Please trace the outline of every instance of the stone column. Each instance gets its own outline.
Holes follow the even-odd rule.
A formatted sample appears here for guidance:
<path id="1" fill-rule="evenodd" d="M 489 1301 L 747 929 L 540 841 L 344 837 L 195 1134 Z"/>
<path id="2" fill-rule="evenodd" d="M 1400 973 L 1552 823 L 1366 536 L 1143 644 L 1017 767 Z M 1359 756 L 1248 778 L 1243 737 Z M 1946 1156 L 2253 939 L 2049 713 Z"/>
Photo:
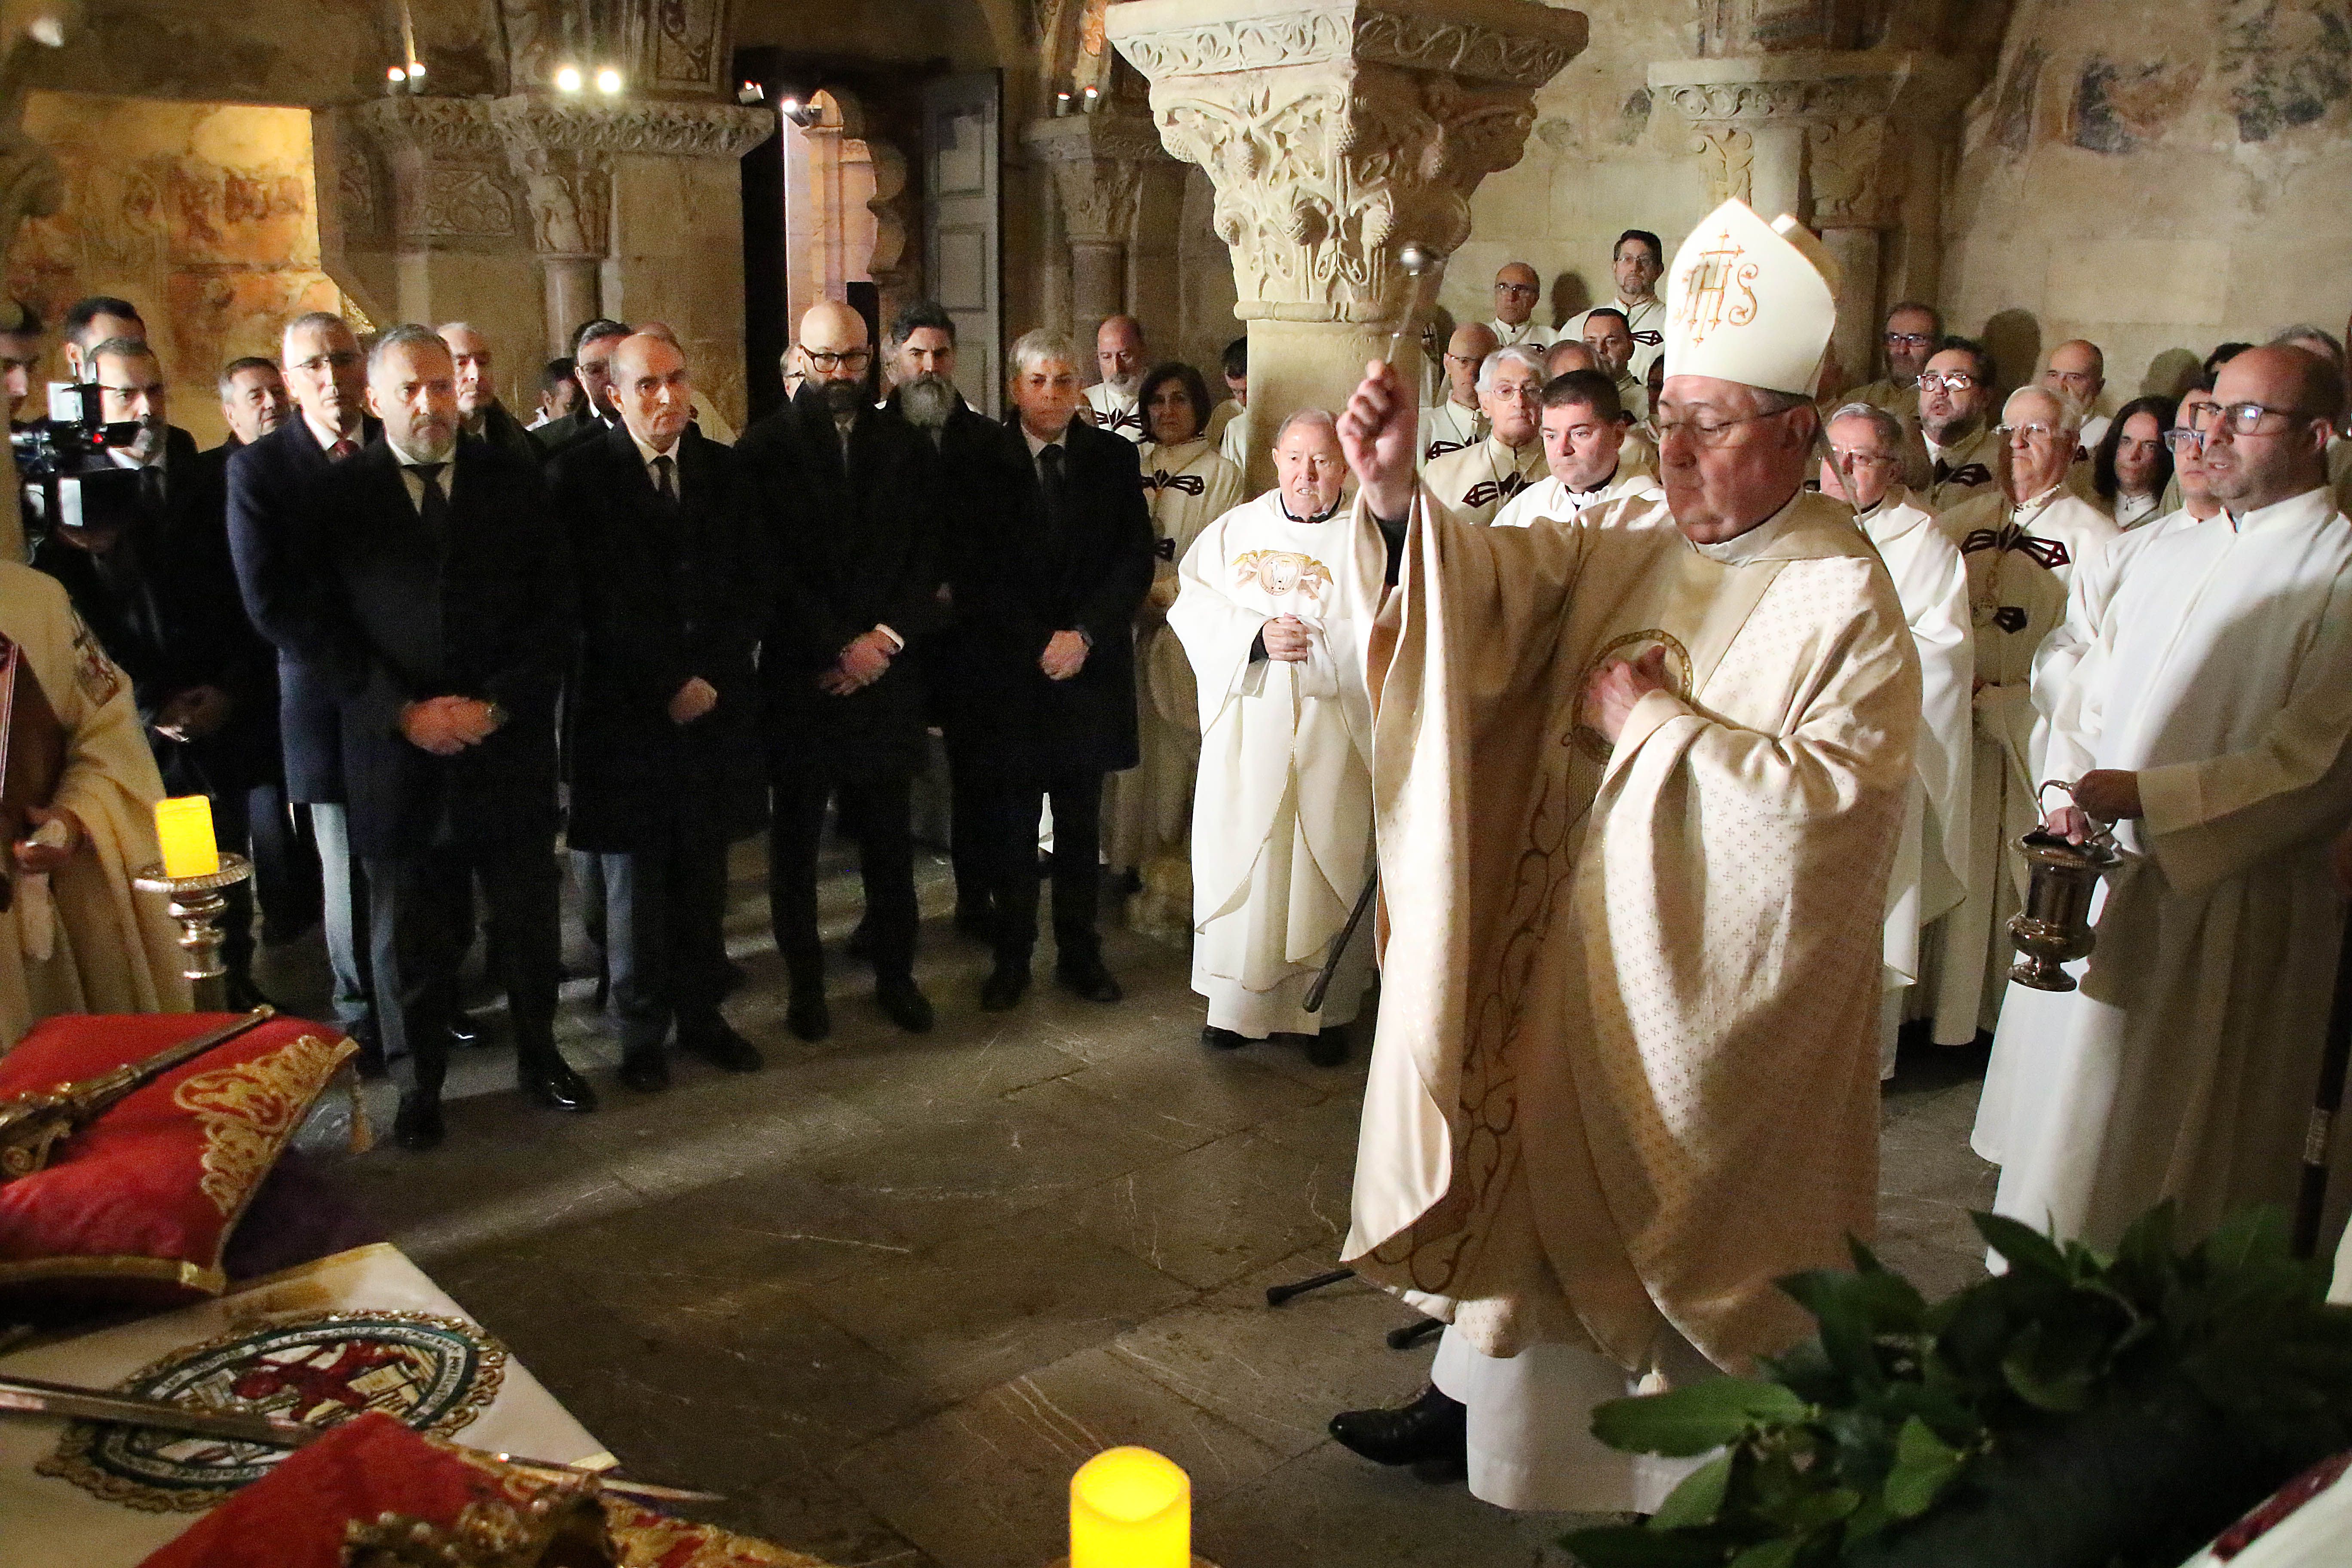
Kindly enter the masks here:
<path id="1" fill-rule="evenodd" d="M 390 311 L 383 327 L 397 321 L 433 323 L 463 317 L 497 342 L 513 342 L 520 326 L 537 313 L 499 309 L 510 254 L 523 232 L 518 190 L 487 105 L 479 100 L 396 96 L 369 100 L 339 111 L 338 135 L 358 160 L 354 176 L 365 181 L 377 167 L 384 174 L 387 223 L 378 219 L 376 241 L 389 254 L 390 274 L 355 281 L 374 284 L 373 308 Z"/>
<path id="2" fill-rule="evenodd" d="M 1412 283 L 1394 259 L 1407 243 L 1449 257 L 1470 233 L 1469 198 L 1484 176 L 1517 163 L 1534 120 L 1533 95 L 1584 47 L 1588 27 L 1582 14 L 1520 0 L 1129 0 L 1106 14 L 1110 39 L 1151 83 L 1150 102 L 1161 139 L 1177 156 L 1202 166 L 1216 187 L 1214 226 L 1233 253 L 1240 318 L 1249 331 L 1253 418 L 1249 476 L 1253 489 L 1273 482 L 1266 445 L 1280 416 L 1301 406 L 1342 407 L 1369 360 L 1387 353 L 1392 331 L 1405 330 L 1396 355 L 1408 384 L 1420 384 L 1419 324 L 1436 297 L 1436 278 Z"/>
<path id="3" fill-rule="evenodd" d="M 1034 121 L 1024 134 L 1024 142 L 1051 172 L 1070 259 L 1071 279 L 1067 329 L 1090 360 L 1094 332 L 1105 318 L 1129 312 L 1133 305 L 1129 289 L 1129 246 L 1148 171 L 1152 164 L 1172 165 L 1150 119 L 1108 104 L 1095 113 L 1077 113 Z"/>
<path id="4" fill-rule="evenodd" d="M 1966 68 L 1954 61 L 1906 49 L 1802 51 L 1653 64 L 1651 88 L 1691 122 L 1693 150 L 1705 163 L 1711 203 L 1739 195 L 1768 219 L 1786 211 L 1816 228 L 1843 269 L 1834 349 L 1839 366 L 1855 383 L 1872 378 L 1882 314 L 1898 298 L 1935 299 L 1939 268 L 1940 149 L 1957 135 L 1957 117 L 1969 91 Z"/>

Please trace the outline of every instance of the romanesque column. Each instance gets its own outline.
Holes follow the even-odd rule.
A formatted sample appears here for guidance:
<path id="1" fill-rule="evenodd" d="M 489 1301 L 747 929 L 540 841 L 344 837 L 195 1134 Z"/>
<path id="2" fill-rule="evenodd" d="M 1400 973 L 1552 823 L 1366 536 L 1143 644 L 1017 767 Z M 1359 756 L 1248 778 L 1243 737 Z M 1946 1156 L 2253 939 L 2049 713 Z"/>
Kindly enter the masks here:
<path id="1" fill-rule="evenodd" d="M 1896 300 L 1937 298 L 1942 155 L 1969 89 L 1962 66 L 1910 48 L 1864 51 L 1803 50 L 1654 64 L 1650 85 L 1693 126 L 1692 150 L 1704 160 L 1713 202 L 1739 195 L 1768 218 L 1789 212 L 1815 227 L 1843 269 L 1834 349 L 1840 365 L 1852 380 L 1870 379 L 1882 313 Z"/>
<path id="2" fill-rule="evenodd" d="M 1517 163 L 1534 119 L 1533 94 L 1584 47 L 1588 26 L 1582 14 L 1521 0 L 1129 0 L 1107 12 L 1110 39 L 1151 83 L 1150 103 L 1160 137 L 1174 154 L 1205 168 L 1216 188 L 1215 227 L 1231 249 L 1250 354 L 1253 418 L 1252 487 L 1272 482 L 1265 446 L 1280 415 L 1305 405 L 1342 406 L 1368 361 L 1387 353 L 1392 331 L 1405 330 L 1396 356 L 1410 385 L 1419 384 L 1418 325 L 1437 297 L 1435 277 L 1415 285 L 1395 264 L 1402 247 L 1413 243 L 1444 258 L 1470 233 L 1469 197 L 1485 176 Z"/>
<path id="3" fill-rule="evenodd" d="M 1034 121 L 1024 134 L 1024 142 L 1051 172 L 1071 259 L 1069 328 L 1084 353 L 1091 355 L 1094 332 L 1105 318 L 1129 311 L 1129 242 L 1148 174 L 1155 163 L 1174 168 L 1151 121 L 1138 113 L 1108 104 L 1095 113 L 1077 113 Z"/>

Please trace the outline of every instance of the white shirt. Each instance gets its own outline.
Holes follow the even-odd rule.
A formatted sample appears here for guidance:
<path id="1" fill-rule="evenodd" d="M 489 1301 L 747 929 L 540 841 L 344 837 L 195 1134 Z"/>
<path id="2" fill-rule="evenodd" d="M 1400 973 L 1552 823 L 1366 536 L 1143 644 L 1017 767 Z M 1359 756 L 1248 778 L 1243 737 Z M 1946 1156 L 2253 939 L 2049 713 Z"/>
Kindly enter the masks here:
<path id="1" fill-rule="evenodd" d="M 409 499 L 421 517 L 424 511 L 425 485 L 432 482 L 445 501 L 451 497 L 454 476 L 455 452 L 436 464 L 422 465 L 394 447 L 394 454 Z M 435 467 L 438 471 L 430 481 L 421 470 L 422 466 Z"/>
<path id="2" fill-rule="evenodd" d="M 682 497 L 682 473 L 677 458 L 677 443 L 674 442 L 667 451 L 657 451 L 631 431 L 630 436 L 646 469 L 648 479 L 657 493 L 662 489 L 661 476 L 655 465 L 661 457 L 670 458 L 673 492 Z"/>
<path id="3" fill-rule="evenodd" d="M 1526 321 L 1514 326 L 1491 319 L 1486 324 L 1496 336 L 1498 347 L 1528 346 L 1539 350 L 1549 349 L 1559 339 L 1551 330 L 1541 325 L 1532 316 Z"/>

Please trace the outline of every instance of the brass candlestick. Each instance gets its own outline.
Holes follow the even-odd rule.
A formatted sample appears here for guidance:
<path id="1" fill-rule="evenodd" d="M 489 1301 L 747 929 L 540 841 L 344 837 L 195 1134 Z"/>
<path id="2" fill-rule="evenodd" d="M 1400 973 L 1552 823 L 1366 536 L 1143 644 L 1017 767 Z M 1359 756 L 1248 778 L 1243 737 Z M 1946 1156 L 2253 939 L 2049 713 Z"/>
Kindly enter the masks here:
<path id="1" fill-rule="evenodd" d="M 224 936 L 217 923 L 228 909 L 225 890 L 250 879 L 253 866 L 245 856 L 222 851 L 217 870 L 203 876 L 173 878 L 159 862 L 143 867 L 133 878 L 133 886 L 142 891 L 165 894 L 169 914 L 183 929 L 177 942 L 185 955 L 183 974 L 192 984 L 195 1011 L 226 1011 L 226 969 L 219 957 Z"/>

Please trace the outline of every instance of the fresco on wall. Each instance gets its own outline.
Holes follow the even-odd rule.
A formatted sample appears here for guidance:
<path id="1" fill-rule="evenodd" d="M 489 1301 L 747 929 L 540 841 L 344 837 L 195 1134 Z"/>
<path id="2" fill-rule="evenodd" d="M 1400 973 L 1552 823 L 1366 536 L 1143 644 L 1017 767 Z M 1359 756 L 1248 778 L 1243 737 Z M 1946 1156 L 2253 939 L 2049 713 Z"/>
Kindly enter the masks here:
<path id="1" fill-rule="evenodd" d="M 31 96 L 25 128 L 52 151 L 65 173 L 66 202 L 57 216 L 26 222 L 6 258 L 6 285 L 52 326 L 44 373 L 62 374 L 53 327 L 73 300 L 92 294 L 120 295 L 142 308 L 173 391 L 171 416 L 208 446 L 225 435 L 213 389 L 219 365 L 245 354 L 275 355 L 281 323 L 306 310 L 342 308 L 340 291 L 320 268 L 309 112 L 300 110 L 127 100 L 37 91 Z"/>
<path id="2" fill-rule="evenodd" d="M 2203 77 L 2199 67 L 2164 63 L 2126 65 L 2096 56 L 2086 61 L 2079 77 L 2070 120 L 2070 142 L 2087 151 L 2126 154 L 2154 140 L 2187 108 Z"/>
<path id="3" fill-rule="evenodd" d="M 2220 79 L 2226 84 L 2241 142 L 2266 142 L 2283 131 L 2323 121 L 2343 125 L 2347 102 L 2352 102 L 2352 0 L 2224 0 L 2216 62 Z"/>

